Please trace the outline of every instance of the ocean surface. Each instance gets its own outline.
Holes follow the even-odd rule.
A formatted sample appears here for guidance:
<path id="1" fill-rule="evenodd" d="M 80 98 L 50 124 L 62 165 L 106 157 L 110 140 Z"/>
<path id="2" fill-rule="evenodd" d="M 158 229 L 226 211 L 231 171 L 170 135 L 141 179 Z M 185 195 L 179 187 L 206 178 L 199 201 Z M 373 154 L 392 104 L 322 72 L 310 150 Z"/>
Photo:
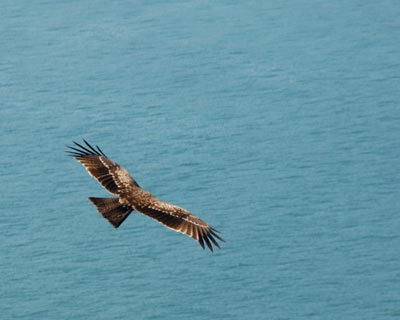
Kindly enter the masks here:
<path id="1" fill-rule="evenodd" d="M 0 315 L 1 319 L 304 319 L 400 319 L 400 2 L 396 0 L 282 1 L 27 1 L 1 0 L 0 5 Z M 83 138 L 100 146 L 108 156 L 129 170 L 141 186 L 162 199 L 187 208 L 221 231 L 226 242 L 214 253 L 204 250 L 194 241 L 134 212 L 117 231 L 98 214 L 87 198 L 109 195 L 73 158 L 65 156 L 65 146 Z"/>

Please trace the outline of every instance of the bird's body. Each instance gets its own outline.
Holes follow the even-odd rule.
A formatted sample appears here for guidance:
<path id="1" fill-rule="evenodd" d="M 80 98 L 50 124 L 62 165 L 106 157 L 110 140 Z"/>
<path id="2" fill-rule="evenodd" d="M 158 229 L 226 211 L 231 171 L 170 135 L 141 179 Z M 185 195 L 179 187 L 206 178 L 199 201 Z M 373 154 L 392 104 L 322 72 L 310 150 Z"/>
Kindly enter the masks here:
<path id="1" fill-rule="evenodd" d="M 74 157 L 85 167 L 89 174 L 99 181 L 109 192 L 118 196 L 111 198 L 99 198 L 89 197 L 89 200 L 95 205 L 97 209 L 115 228 L 119 227 L 132 211 L 137 211 L 156 220 L 165 226 L 173 230 L 187 235 L 198 241 L 204 249 L 204 242 L 212 252 L 213 250 L 212 244 L 220 248 L 216 239 L 223 241 L 217 233 L 217 231 L 195 215 L 185 209 L 158 199 L 149 192 L 141 188 L 139 185 L 126 170 L 115 162 L 111 160 L 103 153 L 99 147 L 94 148 L 88 142 L 84 140 L 86 146 L 74 142 L 75 146 L 69 146 L 69 154 Z"/>

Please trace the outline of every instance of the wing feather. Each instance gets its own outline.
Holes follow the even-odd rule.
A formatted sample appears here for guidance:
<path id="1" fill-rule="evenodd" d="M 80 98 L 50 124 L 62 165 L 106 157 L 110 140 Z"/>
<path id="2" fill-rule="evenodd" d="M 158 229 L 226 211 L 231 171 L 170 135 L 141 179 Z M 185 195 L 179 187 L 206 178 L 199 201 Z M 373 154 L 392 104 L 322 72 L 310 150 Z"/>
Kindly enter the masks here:
<path id="1" fill-rule="evenodd" d="M 160 200 L 152 196 L 143 203 L 135 203 L 134 206 L 136 210 L 156 220 L 168 228 L 181 233 L 185 234 L 190 237 L 199 242 L 204 250 L 206 244 L 209 249 L 213 252 L 213 245 L 220 249 L 220 247 L 215 237 L 221 241 L 225 241 L 220 236 L 216 235 L 216 231 L 205 222 L 195 215 L 184 209 Z"/>
<path id="2" fill-rule="evenodd" d="M 193 235 L 192 237 L 197 241 L 199 241 L 199 234 L 197 228 L 196 229 L 193 225 L 192 230 L 193 228 Z"/>
<path id="3" fill-rule="evenodd" d="M 110 192 L 114 194 L 121 194 L 132 188 L 139 187 L 137 183 L 125 169 L 107 157 L 98 146 L 96 146 L 97 150 L 84 139 L 85 145 L 74 142 L 75 146 L 68 146 L 69 150 L 67 152 L 82 164 L 91 176 L 92 176 Z"/>

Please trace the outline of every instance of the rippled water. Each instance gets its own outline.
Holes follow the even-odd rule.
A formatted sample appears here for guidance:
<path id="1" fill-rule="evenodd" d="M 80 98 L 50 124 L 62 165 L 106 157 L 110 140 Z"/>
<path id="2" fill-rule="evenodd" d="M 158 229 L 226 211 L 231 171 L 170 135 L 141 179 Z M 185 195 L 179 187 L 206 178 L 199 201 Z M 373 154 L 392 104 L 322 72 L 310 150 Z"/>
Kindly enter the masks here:
<path id="1" fill-rule="evenodd" d="M 5 1 L 0 2 L 0 144 L 1 148 L 0 257 L 0 308 L 3 319 L 398 319 L 400 315 L 400 174 L 400 122 L 399 3 L 395 1 L 249 1 L 245 2 L 175 1 L 42 1 Z M 76 161 L 64 155 L 65 144 L 83 138 L 100 145 L 110 157 L 128 169 L 141 185 L 159 197 L 190 209 L 223 233 L 226 242 L 221 250 L 211 255 L 193 241 L 141 215 L 133 214 L 115 231 L 88 202 L 86 197 L 107 195 Z"/>

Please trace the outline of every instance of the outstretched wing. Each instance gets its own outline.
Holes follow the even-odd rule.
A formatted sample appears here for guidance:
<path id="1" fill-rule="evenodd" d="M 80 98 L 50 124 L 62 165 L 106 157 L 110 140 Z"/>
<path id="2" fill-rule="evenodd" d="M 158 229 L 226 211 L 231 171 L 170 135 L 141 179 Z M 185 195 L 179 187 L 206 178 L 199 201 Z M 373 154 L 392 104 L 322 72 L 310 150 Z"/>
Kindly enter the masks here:
<path id="1" fill-rule="evenodd" d="M 216 233 L 219 232 L 195 215 L 184 209 L 160 200 L 154 197 L 151 197 L 150 202 L 148 198 L 144 203 L 135 203 L 135 209 L 140 212 L 158 221 L 167 227 L 175 231 L 185 234 L 199 242 L 204 250 L 204 242 L 212 252 L 213 250 L 213 244 L 220 249 L 219 245 L 215 238 L 219 239 L 221 241 L 225 241 Z"/>
<path id="2" fill-rule="evenodd" d="M 74 141 L 75 146 L 69 146 L 68 154 L 74 157 L 85 167 L 89 174 L 99 181 L 108 191 L 114 194 L 120 194 L 133 187 L 140 187 L 137 183 L 125 169 L 107 157 L 97 145 L 96 149 L 93 147 L 85 140 L 83 140 L 86 145 L 86 147 Z"/>

